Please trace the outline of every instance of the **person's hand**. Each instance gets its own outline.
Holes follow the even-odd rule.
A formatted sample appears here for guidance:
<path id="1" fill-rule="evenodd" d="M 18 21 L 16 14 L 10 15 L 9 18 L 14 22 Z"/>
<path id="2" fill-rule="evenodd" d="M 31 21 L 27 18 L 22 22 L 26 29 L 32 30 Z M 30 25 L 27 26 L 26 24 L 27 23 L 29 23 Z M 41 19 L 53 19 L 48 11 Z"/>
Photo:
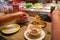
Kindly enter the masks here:
<path id="1" fill-rule="evenodd" d="M 21 21 L 26 19 L 27 17 L 28 19 L 28 14 L 27 14 L 24 12 L 18 12 L 17 14 L 21 15 L 19 16 L 21 17 L 17 18 L 17 21 Z"/>
<path id="2" fill-rule="evenodd" d="M 17 15 L 21 17 L 22 16 L 26 14 L 25 12 L 18 12 L 14 14 Z"/>
<path id="3" fill-rule="evenodd" d="M 57 9 L 56 9 L 51 13 L 53 14 L 49 13 L 48 14 L 48 15 L 51 19 L 53 15 L 54 16 L 56 16 L 54 17 L 59 16 L 60 16 L 60 11 Z"/>
<path id="4" fill-rule="evenodd" d="M 52 18 L 52 14 L 50 13 L 48 13 L 48 17 Z"/>

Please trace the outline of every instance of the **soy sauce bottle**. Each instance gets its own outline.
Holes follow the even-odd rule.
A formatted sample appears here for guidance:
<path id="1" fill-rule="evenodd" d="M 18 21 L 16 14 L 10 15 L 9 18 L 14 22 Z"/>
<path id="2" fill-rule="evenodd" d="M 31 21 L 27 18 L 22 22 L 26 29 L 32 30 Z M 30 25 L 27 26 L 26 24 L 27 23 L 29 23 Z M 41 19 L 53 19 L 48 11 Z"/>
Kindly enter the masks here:
<path id="1" fill-rule="evenodd" d="M 50 11 L 51 15 L 52 13 L 55 9 L 55 6 L 51 6 Z M 47 21 L 51 22 L 52 21 L 51 17 L 48 17 L 47 15 Z"/>
<path id="2" fill-rule="evenodd" d="M 55 6 L 51 6 L 50 11 L 51 14 L 55 9 Z"/>

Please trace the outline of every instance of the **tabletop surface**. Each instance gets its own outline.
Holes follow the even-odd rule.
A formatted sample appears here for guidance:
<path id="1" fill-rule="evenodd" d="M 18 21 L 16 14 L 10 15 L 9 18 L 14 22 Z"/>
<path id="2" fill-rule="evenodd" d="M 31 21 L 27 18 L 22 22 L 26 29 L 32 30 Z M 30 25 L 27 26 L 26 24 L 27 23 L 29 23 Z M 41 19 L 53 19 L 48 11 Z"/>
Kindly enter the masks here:
<path id="1" fill-rule="evenodd" d="M 7 36 L 7 35 L 0 34 L 0 36 L 1 36 L 9 40 L 26 40 L 24 36 L 24 33 L 27 28 L 27 27 L 29 23 L 29 22 L 23 25 L 22 23 L 22 25 L 20 24 L 18 25 L 21 25 L 21 27 L 19 31 L 17 33 L 10 35 Z M 51 34 L 52 36 L 51 32 L 52 34 L 51 27 L 51 23 L 50 22 L 46 22 L 47 24 L 48 25 L 44 28 L 43 28 L 46 34 L 45 38 L 42 40 L 51 40 Z M 31 20 L 30 21 L 34 20 L 34 17 L 30 17 Z"/>

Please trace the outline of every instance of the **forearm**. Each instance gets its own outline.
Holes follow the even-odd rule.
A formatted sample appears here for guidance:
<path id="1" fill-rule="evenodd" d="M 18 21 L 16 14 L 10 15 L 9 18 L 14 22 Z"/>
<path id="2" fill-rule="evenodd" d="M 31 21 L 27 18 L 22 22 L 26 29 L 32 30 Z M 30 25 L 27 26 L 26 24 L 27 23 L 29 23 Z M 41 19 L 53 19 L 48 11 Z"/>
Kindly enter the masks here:
<path id="1" fill-rule="evenodd" d="M 53 15 L 52 17 L 52 21 L 53 33 L 53 40 L 60 40 L 60 16 L 58 15 Z"/>
<path id="2" fill-rule="evenodd" d="M 8 15 L 1 16 L 0 19 L 0 25 L 2 25 L 14 20 L 15 20 L 21 15 L 15 14 L 6 14 Z"/>

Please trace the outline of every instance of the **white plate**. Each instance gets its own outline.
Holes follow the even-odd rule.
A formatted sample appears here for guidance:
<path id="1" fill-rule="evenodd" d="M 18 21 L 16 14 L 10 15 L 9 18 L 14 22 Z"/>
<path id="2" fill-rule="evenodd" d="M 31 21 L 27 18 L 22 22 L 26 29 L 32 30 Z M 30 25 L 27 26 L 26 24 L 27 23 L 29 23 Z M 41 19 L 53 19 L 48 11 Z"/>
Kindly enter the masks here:
<path id="1" fill-rule="evenodd" d="M 27 36 L 28 34 L 26 33 L 30 30 L 28 29 L 30 28 L 28 27 L 26 31 L 24 33 L 24 37 L 28 40 L 40 40 L 44 39 L 45 35 L 45 32 L 42 28 L 40 29 L 41 31 L 40 35 L 41 34 L 40 38 L 36 39 L 31 39 Z M 31 25 L 32 24 L 28 25 L 29 27 Z"/>
<path id="2" fill-rule="evenodd" d="M 3 27 L 5 28 L 2 28 L 2 33 L 7 34 L 11 34 L 16 32 L 20 29 L 20 25 L 16 24 L 11 24 L 9 25 Z"/>

